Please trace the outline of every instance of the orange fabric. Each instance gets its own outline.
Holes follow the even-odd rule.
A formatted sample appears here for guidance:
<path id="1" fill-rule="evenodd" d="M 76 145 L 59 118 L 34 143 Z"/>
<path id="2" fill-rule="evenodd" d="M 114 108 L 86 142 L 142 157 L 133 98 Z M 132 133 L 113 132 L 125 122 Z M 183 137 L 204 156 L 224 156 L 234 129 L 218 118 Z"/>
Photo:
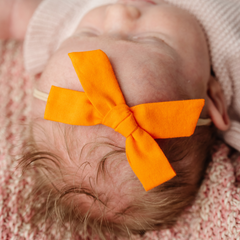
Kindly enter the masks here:
<path id="1" fill-rule="evenodd" d="M 44 119 L 75 125 L 82 125 L 89 126 L 99 124 L 103 124 L 112 128 L 126 137 L 126 152 L 127 158 L 132 169 L 142 184 L 145 190 L 147 191 L 173 178 L 176 174 L 162 151 L 153 138 L 164 138 L 187 137 L 193 134 L 200 114 L 204 105 L 204 99 L 151 103 L 138 105 L 130 108 L 127 106 L 108 58 L 105 53 L 100 50 L 94 50 L 96 51 L 69 53 L 71 59 L 76 72 L 85 92 L 80 92 L 52 86 L 46 106 Z"/>

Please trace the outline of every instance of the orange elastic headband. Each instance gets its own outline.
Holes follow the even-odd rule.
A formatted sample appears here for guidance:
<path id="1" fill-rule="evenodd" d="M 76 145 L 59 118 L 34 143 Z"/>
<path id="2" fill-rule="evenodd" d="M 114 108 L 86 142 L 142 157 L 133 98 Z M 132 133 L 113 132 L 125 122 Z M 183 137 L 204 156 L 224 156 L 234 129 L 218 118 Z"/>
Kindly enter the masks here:
<path id="1" fill-rule="evenodd" d="M 106 54 L 99 49 L 94 51 L 70 53 L 69 56 L 85 92 L 81 92 L 52 86 L 47 101 L 44 118 L 48 120 L 60 122 L 68 124 L 89 126 L 93 125 L 102 124 L 112 128 L 121 134 L 126 137 L 126 153 L 128 161 L 132 169 L 142 184 L 145 190 L 147 191 L 173 178 L 176 174 L 161 149 L 154 139 L 161 139 L 191 136 L 194 132 L 196 126 L 201 112 L 204 105 L 204 99 L 163 102 L 142 104 L 132 107 L 127 106 L 109 60 Z M 35 91 L 35 96 L 44 100 L 47 96 L 39 91 Z M 200 125 L 206 125 L 210 123 L 208 119 Z"/>

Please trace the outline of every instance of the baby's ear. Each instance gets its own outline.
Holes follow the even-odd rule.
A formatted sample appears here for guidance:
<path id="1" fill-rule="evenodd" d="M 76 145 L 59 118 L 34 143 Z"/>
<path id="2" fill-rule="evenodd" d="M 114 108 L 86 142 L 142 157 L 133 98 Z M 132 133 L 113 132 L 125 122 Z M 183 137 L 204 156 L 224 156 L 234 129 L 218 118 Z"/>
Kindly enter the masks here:
<path id="1" fill-rule="evenodd" d="M 227 110 L 225 98 L 219 82 L 214 78 L 216 77 L 211 76 L 211 77 L 208 84 L 208 93 L 207 91 L 208 97 L 207 102 L 207 107 L 208 115 L 211 117 L 212 121 L 217 128 L 222 131 L 227 131 L 230 126 L 230 122 Z"/>

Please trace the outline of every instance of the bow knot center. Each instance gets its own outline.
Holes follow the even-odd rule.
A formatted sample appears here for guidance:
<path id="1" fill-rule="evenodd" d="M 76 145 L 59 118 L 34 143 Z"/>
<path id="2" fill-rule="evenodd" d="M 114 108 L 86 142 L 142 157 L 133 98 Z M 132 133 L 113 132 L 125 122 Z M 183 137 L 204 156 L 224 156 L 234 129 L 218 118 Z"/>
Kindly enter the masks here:
<path id="1" fill-rule="evenodd" d="M 112 128 L 116 131 L 123 135 L 123 136 L 127 138 L 129 136 L 138 128 L 138 125 L 134 117 L 132 112 L 129 107 L 125 104 L 119 104 L 111 109 L 105 116 L 102 121 L 102 124 Z"/>

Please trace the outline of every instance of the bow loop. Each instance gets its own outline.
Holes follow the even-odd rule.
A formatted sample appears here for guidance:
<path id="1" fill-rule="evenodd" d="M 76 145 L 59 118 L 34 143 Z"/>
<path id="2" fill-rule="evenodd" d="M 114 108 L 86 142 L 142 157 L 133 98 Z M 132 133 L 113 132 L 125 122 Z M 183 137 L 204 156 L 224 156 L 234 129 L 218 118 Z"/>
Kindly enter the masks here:
<path id="1" fill-rule="evenodd" d="M 136 121 L 130 108 L 125 104 L 119 104 L 111 109 L 102 120 L 102 124 L 112 128 L 116 131 L 123 135 L 123 136 L 127 138 L 128 137 L 138 128 L 138 125 Z"/>

